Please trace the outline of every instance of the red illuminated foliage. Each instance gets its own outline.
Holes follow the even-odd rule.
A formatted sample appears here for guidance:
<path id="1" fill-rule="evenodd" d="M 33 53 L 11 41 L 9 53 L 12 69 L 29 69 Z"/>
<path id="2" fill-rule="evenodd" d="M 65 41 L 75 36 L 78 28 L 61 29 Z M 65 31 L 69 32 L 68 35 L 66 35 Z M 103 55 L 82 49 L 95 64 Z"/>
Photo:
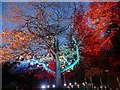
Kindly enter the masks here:
<path id="1" fill-rule="evenodd" d="M 49 65 L 48 67 L 52 69 L 52 70 L 56 70 L 56 62 L 55 62 L 52 60 L 50 60 Z"/>
<path id="2" fill-rule="evenodd" d="M 90 67 L 88 68 L 88 72 L 86 74 L 87 77 L 92 77 L 96 74 L 99 75 L 102 69 L 107 67 L 108 69 L 107 65 L 103 65 L 104 60 L 108 60 L 107 63 L 113 66 L 118 65 L 119 63 L 119 58 L 116 58 L 119 56 L 111 57 L 110 62 L 108 57 L 106 57 L 106 51 L 110 50 L 117 45 L 113 45 L 113 41 L 112 39 L 119 31 L 120 23 L 119 25 L 120 19 L 120 7 L 119 2 L 111 2 L 107 3 L 103 2 L 98 2 L 100 3 L 91 3 L 90 2 L 88 11 L 84 12 L 83 11 L 83 10 L 80 5 L 80 7 L 79 11 L 75 14 L 75 16 L 74 20 L 75 24 L 74 26 L 76 31 L 78 31 L 79 34 L 78 37 L 80 44 L 80 48 L 82 45 L 83 49 L 82 47 L 83 53 L 84 58 L 85 56 L 85 63 L 86 67 Z M 96 70 L 94 69 L 94 67 L 98 67 L 100 69 Z M 101 65 L 100 67 L 100 63 L 102 63 Z M 115 59 L 117 60 L 114 60 Z M 91 67 L 93 68 L 90 68 Z"/>
<path id="3" fill-rule="evenodd" d="M 97 53 L 102 50 L 106 50 L 110 49 L 111 45 L 112 47 L 111 36 L 112 38 L 115 34 L 117 30 L 118 32 L 118 28 L 114 26 L 115 24 L 118 25 L 117 21 L 118 22 L 120 22 L 119 16 L 120 12 L 120 10 L 118 8 L 119 3 L 115 3 L 113 2 L 111 3 L 90 3 L 89 8 L 89 9 L 86 13 L 82 13 L 81 10 L 76 14 L 75 21 L 75 28 L 78 30 L 79 34 L 79 41 L 80 41 L 85 45 L 84 47 L 84 51 L 88 51 L 93 53 Z"/>

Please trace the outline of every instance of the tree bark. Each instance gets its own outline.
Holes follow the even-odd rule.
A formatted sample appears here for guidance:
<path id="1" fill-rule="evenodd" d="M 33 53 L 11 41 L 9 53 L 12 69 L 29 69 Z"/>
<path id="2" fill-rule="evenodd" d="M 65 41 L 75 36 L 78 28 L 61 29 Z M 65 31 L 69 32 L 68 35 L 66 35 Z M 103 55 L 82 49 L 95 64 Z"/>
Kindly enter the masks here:
<path id="1" fill-rule="evenodd" d="M 56 86 L 57 88 L 61 88 L 61 74 L 60 63 L 58 55 L 58 53 L 56 53 L 56 61 L 57 59 L 56 64 Z"/>
<path id="2" fill-rule="evenodd" d="M 59 44 L 58 40 L 55 40 L 55 45 L 54 43 L 55 48 L 55 52 L 56 64 L 56 88 L 61 88 L 61 75 L 60 62 L 58 52 L 59 54 Z"/>

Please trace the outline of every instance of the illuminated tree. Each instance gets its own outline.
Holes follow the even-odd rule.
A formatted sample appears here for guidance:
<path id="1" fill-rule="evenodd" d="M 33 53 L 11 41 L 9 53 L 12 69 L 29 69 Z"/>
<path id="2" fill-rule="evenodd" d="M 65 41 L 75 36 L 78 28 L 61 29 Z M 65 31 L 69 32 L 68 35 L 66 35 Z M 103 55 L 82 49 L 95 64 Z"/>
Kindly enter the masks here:
<path id="1" fill-rule="evenodd" d="M 18 25 L 17 30 L 15 30 L 16 34 L 6 31 L 3 32 L 3 40 L 5 39 L 7 43 L 7 47 L 3 47 L 1 50 L 2 54 L 6 53 L 4 59 L 10 60 L 10 55 L 16 56 L 16 53 L 11 54 L 11 53 L 9 49 L 12 45 L 12 52 L 19 50 L 19 53 L 22 47 L 22 51 L 24 54 L 27 48 L 27 53 L 31 53 L 34 57 L 29 60 L 31 61 L 27 61 L 32 65 L 37 63 L 37 64 L 41 65 L 47 70 L 53 73 L 56 73 L 56 81 L 58 88 L 61 82 L 61 73 L 73 68 L 79 61 L 80 57 L 79 53 L 82 53 L 87 60 L 91 60 L 91 57 L 94 56 L 93 58 L 97 58 L 101 51 L 105 52 L 105 51 L 110 49 L 112 45 L 111 39 L 115 34 L 118 29 L 117 27 L 112 26 L 117 24 L 115 23 L 120 21 L 119 18 L 119 14 L 120 12 L 118 7 L 119 3 L 90 3 L 89 5 L 89 9 L 85 11 L 84 5 L 80 4 L 66 3 L 32 3 L 18 4 L 10 3 L 12 4 L 8 5 L 8 9 L 7 11 L 2 13 L 8 13 L 3 16 L 4 20 L 9 21 Z M 50 62 L 50 60 L 52 60 L 56 62 L 56 70 L 54 70 L 48 66 L 46 62 Z M 10 43 L 8 38 L 12 37 L 13 40 Z M 92 76 L 89 73 L 88 71 L 88 75 L 88 76 Z M 5 34 L 6 40 L 4 37 L 4 32 Z M 90 69 L 90 71 L 94 70 L 95 69 Z M 117 23 L 118 27 L 120 25 Z M 15 35 L 19 35 L 20 36 L 15 36 Z M 21 33 L 22 31 L 22 35 L 21 37 Z"/>
<path id="2" fill-rule="evenodd" d="M 113 45 L 113 43 L 111 39 L 119 32 L 119 26 L 120 26 L 118 22 L 120 22 L 119 13 L 120 15 L 119 3 L 117 2 L 106 3 L 104 2 L 100 3 L 101 2 L 97 3 L 90 3 L 89 5 L 89 9 L 86 13 L 81 7 L 83 6 L 80 6 L 80 8 L 76 14 L 75 12 L 75 16 L 73 20 L 74 24 L 75 31 L 79 33 L 78 34 L 77 36 L 79 40 L 80 46 L 82 49 L 83 54 L 82 54 L 85 58 L 87 62 L 86 66 L 88 66 L 90 71 L 86 72 L 90 74 L 92 69 L 94 73 L 94 70 L 92 68 L 90 69 L 91 66 L 95 66 L 94 65 L 93 61 L 94 62 L 98 63 L 97 66 L 98 68 L 99 64 L 99 63 L 97 62 L 101 62 L 105 60 L 103 59 L 107 57 L 106 56 L 107 51 L 112 49 Z M 92 77 L 92 74 L 91 75 Z"/>
<path id="3" fill-rule="evenodd" d="M 120 12 L 118 8 L 119 3 L 115 2 L 117 3 L 111 2 L 113 3 L 106 3 L 102 2 L 104 3 L 90 3 L 88 12 L 86 13 L 83 12 L 83 10 L 79 10 L 75 17 L 75 26 L 76 28 L 79 32 L 79 39 L 85 46 L 84 45 L 84 50 L 87 51 L 95 53 L 100 52 L 98 51 L 105 49 L 103 50 L 107 49 L 106 50 L 110 48 L 112 44 L 110 38 L 113 37 L 118 30 L 118 28 L 116 27 L 111 27 L 117 22 L 119 22 L 119 14 Z"/>
<path id="4" fill-rule="evenodd" d="M 1 60 L 7 60 L 5 61 L 10 60 L 11 60 L 18 56 L 20 56 L 20 54 L 25 53 L 23 54 L 28 54 L 30 52 L 29 45 L 29 44 L 31 40 L 31 34 L 30 33 L 28 34 L 24 31 L 20 30 L 22 31 L 12 30 L 13 31 L 4 30 L 1 35 L 2 39 L 2 45 L 0 51 L 1 55 L 0 59 L 1 57 Z"/>
<path id="5" fill-rule="evenodd" d="M 71 39 L 74 44 L 72 52 L 67 46 L 65 49 L 64 45 L 62 49 L 61 43 L 62 44 L 68 44 L 67 42 L 63 42 L 63 40 L 66 41 L 65 36 L 64 36 L 68 30 L 69 31 L 71 25 L 70 21 L 73 14 L 73 10 L 72 5 L 71 3 L 26 3 L 26 5 L 24 7 L 26 8 L 24 10 L 21 4 L 18 4 L 18 6 L 14 4 L 10 4 L 9 7 L 8 12 L 10 9 L 10 13 L 5 16 L 4 18 L 6 21 L 10 21 L 14 22 L 19 25 L 17 26 L 19 27 L 17 33 L 20 33 L 19 30 L 23 32 L 26 32 L 25 36 L 29 36 L 29 39 L 24 41 L 26 42 L 24 43 L 21 42 L 23 42 L 20 38 L 24 36 L 17 36 L 19 37 L 17 41 L 15 42 L 9 42 L 11 47 L 11 44 L 13 48 L 16 47 L 16 50 L 21 50 L 20 47 L 23 44 L 24 44 L 25 47 L 21 47 L 23 49 L 28 49 L 28 51 L 35 56 L 31 59 L 30 60 L 31 65 L 36 64 L 42 65 L 45 69 L 49 71 L 49 72 L 56 73 L 56 84 L 58 88 L 60 84 L 61 86 L 61 73 L 62 73 L 72 68 L 77 64 L 80 59 L 79 50 L 77 42 L 73 36 L 72 39 Z M 55 71 L 48 67 L 48 65 L 44 62 L 49 62 L 50 58 L 49 56 L 47 57 L 48 54 L 52 55 L 52 60 L 56 62 L 56 69 Z M 41 50 L 41 52 L 39 53 L 32 52 L 34 51 L 38 51 Z M 12 37 L 16 39 L 17 37 L 15 37 L 16 34 Z M 35 47 L 40 47 L 37 49 L 35 49 Z M 45 57 L 41 56 L 43 55 L 47 55 Z M 32 49 L 27 47 L 31 47 L 33 48 Z M 32 46 L 31 45 L 31 44 L 35 44 Z M 39 59 L 36 57 L 40 57 Z M 11 59 L 6 58 L 9 60 Z M 9 39 L 11 37 L 10 35 Z M 25 12 L 28 11 L 27 13 Z M 61 65 L 62 63 L 62 67 Z"/>

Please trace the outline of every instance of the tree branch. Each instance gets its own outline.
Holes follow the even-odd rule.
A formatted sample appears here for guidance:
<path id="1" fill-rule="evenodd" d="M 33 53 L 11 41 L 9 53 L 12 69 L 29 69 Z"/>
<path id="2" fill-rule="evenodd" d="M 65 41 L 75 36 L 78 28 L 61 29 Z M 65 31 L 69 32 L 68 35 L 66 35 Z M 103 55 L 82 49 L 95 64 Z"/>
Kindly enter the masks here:
<path id="1" fill-rule="evenodd" d="M 70 65 L 69 65 L 61 70 L 61 73 L 68 70 L 73 67 L 79 62 L 80 58 L 78 45 L 76 45 L 76 47 L 77 59 L 73 61 L 76 61 Z M 76 41 L 73 37 L 73 39 L 76 44 Z"/>
<path id="2" fill-rule="evenodd" d="M 51 72 L 54 73 L 55 73 L 55 71 L 51 69 L 43 62 L 41 62 L 33 58 L 32 61 L 36 62 L 34 63 L 38 63 L 38 64 L 43 66 L 46 70 Z"/>
<path id="3" fill-rule="evenodd" d="M 45 44 L 50 50 L 53 54 L 54 56 L 55 54 L 55 53 L 53 49 L 51 47 L 47 42 L 44 37 L 43 37 L 39 34 L 35 33 L 34 31 L 30 30 L 30 28 L 27 22 L 27 28 L 29 32 L 37 36 L 42 39 Z"/>

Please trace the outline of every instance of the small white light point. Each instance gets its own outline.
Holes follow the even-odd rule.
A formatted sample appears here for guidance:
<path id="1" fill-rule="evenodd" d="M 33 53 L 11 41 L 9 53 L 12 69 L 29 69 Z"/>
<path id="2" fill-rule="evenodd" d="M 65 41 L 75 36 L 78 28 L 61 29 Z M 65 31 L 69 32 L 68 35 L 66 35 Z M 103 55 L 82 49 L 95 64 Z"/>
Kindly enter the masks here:
<path id="1" fill-rule="evenodd" d="M 31 62 L 30 65 L 33 65 L 33 62 Z"/>
<path id="2" fill-rule="evenodd" d="M 46 65 L 49 66 L 49 64 Z"/>
<path id="3" fill-rule="evenodd" d="M 51 87 L 49 86 L 48 84 L 47 88 Z"/>
<path id="4" fill-rule="evenodd" d="M 69 83 L 69 85 L 72 85 L 72 83 Z"/>
<path id="5" fill-rule="evenodd" d="M 69 72 L 70 72 L 70 70 L 66 71 Z"/>
<path id="6" fill-rule="evenodd" d="M 67 86 L 65 82 L 64 86 Z"/>
<path id="7" fill-rule="evenodd" d="M 41 88 L 46 88 L 44 84 Z"/>
<path id="8" fill-rule="evenodd" d="M 78 83 L 75 82 L 74 84 L 76 85 Z"/>
<path id="9" fill-rule="evenodd" d="M 56 85 L 51 86 L 54 88 L 55 86 Z"/>

